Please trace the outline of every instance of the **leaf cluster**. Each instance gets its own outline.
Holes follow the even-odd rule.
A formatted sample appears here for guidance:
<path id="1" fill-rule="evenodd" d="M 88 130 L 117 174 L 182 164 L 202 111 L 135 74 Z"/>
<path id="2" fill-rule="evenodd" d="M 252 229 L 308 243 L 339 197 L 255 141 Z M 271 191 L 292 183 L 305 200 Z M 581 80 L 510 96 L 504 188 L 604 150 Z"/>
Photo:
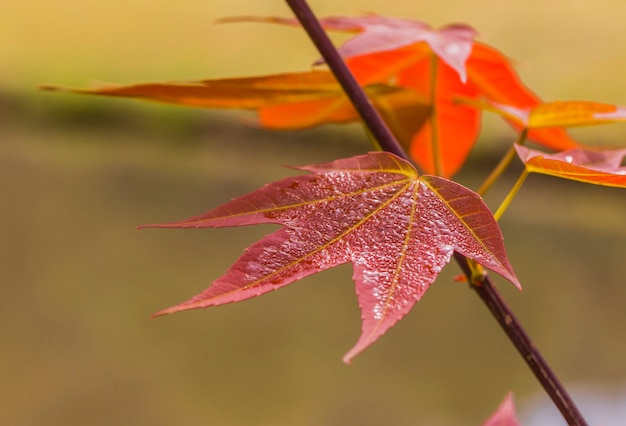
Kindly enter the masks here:
<path id="1" fill-rule="evenodd" d="M 362 319 L 362 334 L 356 344 L 344 357 L 346 363 L 385 333 L 418 302 L 454 254 L 464 256 L 471 285 L 480 287 L 487 267 L 522 288 L 508 260 L 497 222 L 530 172 L 604 186 L 626 187 L 625 149 L 605 149 L 583 146 L 567 134 L 566 128 L 626 121 L 626 107 L 583 100 L 545 102 L 523 83 L 506 56 L 490 45 L 475 40 L 478 32 L 468 25 L 454 24 L 435 29 L 422 21 L 367 15 L 355 17 L 329 17 L 319 20 L 325 30 L 355 34 L 338 49 L 354 78 L 414 163 L 384 151 L 297 168 L 309 174 L 280 180 L 204 213 L 181 221 L 143 227 L 178 228 L 222 227 L 272 223 L 282 227 L 249 247 L 227 272 L 207 289 L 186 302 L 161 311 L 157 315 L 235 302 L 261 295 L 328 268 L 351 262 Z M 330 123 L 348 123 L 362 119 L 333 73 L 325 68 L 324 60 L 317 59 L 312 70 L 263 76 L 183 82 L 149 83 L 126 86 L 108 85 L 91 89 L 44 88 L 50 90 L 68 90 L 76 93 L 133 98 L 197 107 L 256 110 L 260 127 L 279 130 L 302 129 Z M 476 193 L 450 179 L 463 167 L 478 138 L 482 112 L 496 113 L 517 131 L 518 137 Z M 525 167 L 517 183 L 494 214 L 481 199 L 517 156 Z M 510 395 L 487 424 L 516 424 Z M 236 17 L 222 22 L 257 22 L 299 26 L 297 19 L 276 17 Z"/>
<path id="2" fill-rule="evenodd" d="M 484 194 L 517 154 L 526 166 L 521 182 L 529 172 L 539 173 L 601 185 L 626 187 L 626 167 L 621 166 L 626 149 L 602 150 L 583 147 L 563 130 L 567 127 L 599 124 L 626 120 L 626 109 L 614 105 L 583 101 L 544 102 L 521 81 L 507 57 L 489 45 L 474 40 L 478 32 L 468 25 L 454 24 L 435 29 L 422 21 L 368 15 L 355 17 L 330 17 L 319 20 L 325 29 L 356 34 L 338 49 L 353 75 L 419 169 L 389 153 L 377 153 L 299 168 L 313 174 L 281 180 L 201 215 L 184 221 L 152 226 L 172 228 L 237 226 L 268 222 L 282 224 L 283 228 L 248 248 L 241 258 L 206 290 L 189 301 L 158 313 L 162 314 L 232 302 L 257 296 L 329 267 L 352 262 L 363 322 L 362 337 L 345 358 L 346 362 L 378 338 L 418 301 L 456 250 L 473 261 L 475 274 L 483 274 L 481 265 L 496 272 L 520 286 L 507 258 L 496 221 L 510 202 L 521 181 L 493 217 L 479 195 Z M 324 124 L 359 121 L 360 117 L 331 72 L 323 68 L 323 60 L 317 59 L 315 70 L 266 76 L 124 86 L 108 85 L 92 89 L 67 89 L 44 87 L 49 90 L 69 90 L 77 93 L 134 98 L 196 107 L 250 109 L 257 111 L 260 126 L 271 129 L 301 129 Z M 486 111 L 498 114 L 520 133 L 515 144 L 477 193 L 449 180 L 464 164 L 479 135 L 481 114 Z M 222 22 L 259 22 L 298 26 L 298 21 L 291 18 L 236 17 Z M 533 142 L 540 150 L 524 146 L 527 140 Z"/>

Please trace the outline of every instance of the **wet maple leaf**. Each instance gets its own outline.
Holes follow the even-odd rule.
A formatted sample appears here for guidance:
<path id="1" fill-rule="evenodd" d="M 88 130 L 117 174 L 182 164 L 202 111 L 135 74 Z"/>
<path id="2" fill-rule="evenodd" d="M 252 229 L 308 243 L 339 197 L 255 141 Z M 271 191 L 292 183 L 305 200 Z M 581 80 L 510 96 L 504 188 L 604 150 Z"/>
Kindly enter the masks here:
<path id="1" fill-rule="evenodd" d="M 513 394 L 509 393 L 505 398 L 497 409 L 483 425 L 484 426 L 520 426 L 519 422 L 516 415 L 515 408 L 513 400 Z"/>
<path id="2" fill-rule="evenodd" d="M 460 185 L 440 177 L 418 176 L 416 170 L 407 162 L 389 153 L 380 152 L 299 168 L 312 174 L 287 178 L 235 199 L 202 215 L 178 222 L 145 226 L 150 227 L 181 228 L 219 227 L 271 223 L 282 224 L 282 228 L 249 247 L 228 271 L 203 292 L 186 302 L 161 311 L 158 315 L 240 301 L 280 288 L 304 277 L 334 266 L 351 262 L 362 318 L 362 334 L 357 343 L 343 358 L 346 362 L 367 347 L 403 317 L 422 296 L 456 251 L 503 276 L 519 287 L 519 283 L 507 259 L 500 231 L 490 211 L 478 195 Z"/>
<path id="3" fill-rule="evenodd" d="M 611 150 L 587 149 L 579 148 L 550 154 L 519 145 L 515 145 L 518 155 L 525 165 L 526 171 L 554 176 L 571 180 L 599 185 L 626 188 L 626 167 L 622 163 L 626 154 L 626 148 Z"/>

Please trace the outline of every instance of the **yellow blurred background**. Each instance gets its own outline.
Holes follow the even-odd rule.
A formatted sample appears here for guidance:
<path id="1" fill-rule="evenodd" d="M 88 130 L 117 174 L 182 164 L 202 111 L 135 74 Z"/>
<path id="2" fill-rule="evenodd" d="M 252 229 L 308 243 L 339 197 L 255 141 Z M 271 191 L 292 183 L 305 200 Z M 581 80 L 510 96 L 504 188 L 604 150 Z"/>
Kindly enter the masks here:
<path id="1" fill-rule="evenodd" d="M 252 116 L 37 91 L 39 83 L 82 87 L 94 80 L 122 83 L 217 78 L 308 69 L 318 55 L 302 32 L 296 29 L 259 24 L 213 24 L 220 17 L 236 15 L 291 15 L 283 1 L 138 1 L 3 0 L 0 7 L 0 397 L 4 425 L 479 425 L 511 389 L 524 413 L 536 399 L 546 402 L 539 386 L 476 296 L 451 278 L 460 272 L 451 264 L 411 313 L 348 367 L 341 360 L 361 331 L 349 265 L 328 271 L 261 298 L 226 306 L 150 320 L 151 313 L 197 294 L 225 271 L 245 247 L 274 228 L 260 227 L 212 230 L 134 230 L 140 224 L 184 219 L 288 174 L 285 164 L 305 164 L 358 154 L 371 149 L 358 125 L 288 133 L 273 133 L 245 125 Z M 613 394 L 625 391 L 626 192 L 532 176 L 501 222 L 509 254 L 525 289 L 521 295 L 500 279 L 501 290 L 566 385 Z M 626 104 L 626 26 L 626 3 L 616 0 L 549 2 L 534 0 L 498 2 L 485 1 L 398 2 L 348 1 L 311 1 L 318 15 L 372 13 L 420 19 L 437 26 L 461 21 L 475 25 L 483 39 L 514 58 L 525 81 L 546 99 L 586 99 Z M 514 133 L 490 117 L 472 167 L 466 168 L 458 180 L 474 189 Z M 577 132 L 582 141 L 625 145 L 626 126 L 616 125 Z M 516 178 L 512 173 L 486 199 L 494 207 Z"/>

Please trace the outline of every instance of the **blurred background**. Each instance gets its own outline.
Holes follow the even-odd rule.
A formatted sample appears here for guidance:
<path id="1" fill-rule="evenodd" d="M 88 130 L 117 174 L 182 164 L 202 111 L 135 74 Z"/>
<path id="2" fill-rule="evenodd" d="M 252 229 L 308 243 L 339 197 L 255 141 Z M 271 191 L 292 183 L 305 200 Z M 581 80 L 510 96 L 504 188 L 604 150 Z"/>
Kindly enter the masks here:
<path id="1" fill-rule="evenodd" d="M 212 230 L 134 230 L 140 224 L 179 220 L 196 214 L 293 172 L 280 166 L 307 164 L 365 152 L 371 148 L 359 125 L 277 134 L 247 126 L 253 116 L 37 91 L 39 84 L 84 87 L 94 80 L 121 83 L 200 79 L 306 70 L 318 55 L 301 31 L 263 24 L 213 24 L 217 18 L 235 15 L 292 15 L 283 1 L 139 1 L 4 0 L 0 5 L 0 395 L 4 425 L 469 425 L 483 422 L 511 390 L 527 425 L 563 424 L 527 368 L 474 293 L 452 279 L 460 271 L 451 264 L 411 313 L 348 367 L 340 359 L 359 337 L 360 321 L 349 265 L 325 272 L 258 299 L 150 320 L 151 313 L 190 298 L 220 276 L 248 245 L 275 228 L 259 227 Z M 623 424 L 626 402 L 626 249 L 626 193 L 622 190 L 588 186 L 532 175 L 501 222 L 512 264 L 525 288 L 521 294 L 497 277 L 502 292 L 556 372 L 570 388 L 592 424 Z M 513 57 L 524 80 L 546 99 L 585 99 L 626 104 L 626 25 L 626 3 L 619 0 L 552 2 L 533 0 L 500 2 L 447 0 L 442 2 L 320 1 L 310 2 L 318 15 L 372 13 L 420 19 L 437 26 L 460 21 L 475 25 L 484 40 Z M 495 118 L 488 117 L 472 163 L 457 178 L 474 189 L 515 135 Z M 579 130 L 575 135 L 588 143 L 625 144 L 626 125 Z M 512 172 L 486 199 L 494 208 L 517 177 Z"/>

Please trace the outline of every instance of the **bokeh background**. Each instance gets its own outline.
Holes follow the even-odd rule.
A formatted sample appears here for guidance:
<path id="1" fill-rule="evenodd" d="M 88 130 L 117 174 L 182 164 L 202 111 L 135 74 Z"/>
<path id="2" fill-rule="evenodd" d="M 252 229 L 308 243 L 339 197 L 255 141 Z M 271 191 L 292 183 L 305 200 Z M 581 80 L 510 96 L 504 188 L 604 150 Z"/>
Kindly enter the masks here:
<path id="1" fill-rule="evenodd" d="M 235 15 L 291 15 L 283 1 L 269 1 L 67 0 L 3 0 L 0 5 L 0 406 L 4 425 L 479 425 L 509 391 L 513 391 L 526 424 L 563 424 L 525 365 L 473 292 L 452 280 L 459 270 L 451 264 L 411 313 L 348 367 L 340 359 L 357 339 L 361 325 L 349 265 L 327 271 L 264 297 L 236 304 L 150 320 L 150 313 L 184 300 L 204 289 L 236 259 L 244 248 L 274 228 L 262 227 L 210 230 L 134 230 L 138 224 L 184 219 L 293 172 L 280 166 L 311 163 L 362 153 L 370 148 L 359 125 L 275 134 L 247 125 L 253 116 L 37 91 L 39 83 L 82 87 L 94 80 L 122 83 L 213 78 L 306 70 L 318 55 L 301 31 L 261 24 L 213 24 L 214 19 Z M 501 223 L 512 262 L 525 288 L 521 294 L 499 279 L 501 290 L 547 359 L 572 391 L 586 414 L 598 424 L 623 424 L 626 395 L 626 193 L 622 190 L 588 186 L 532 175 Z M 473 24 L 485 40 L 513 57 L 524 80 L 546 99 L 587 99 L 626 104 L 626 3 L 619 0 L 549 2 L 534 0 L 495 2 L 485 0 L 425 2 L 347 0 L 339 2 L 321 0 L 310 3 L 319 15 L 369 12 L 421 19 L 435 25 L 461 21 Z M 472 164 L 457 179 L 474 189 L 515 135 L 497 120 L 489 116 Z M 588 143 L 626 144 L 626 126 L 614 125 L 575 133 Z M 513 172 L 486 199 L 494 207 L 517 177 Z"/>

